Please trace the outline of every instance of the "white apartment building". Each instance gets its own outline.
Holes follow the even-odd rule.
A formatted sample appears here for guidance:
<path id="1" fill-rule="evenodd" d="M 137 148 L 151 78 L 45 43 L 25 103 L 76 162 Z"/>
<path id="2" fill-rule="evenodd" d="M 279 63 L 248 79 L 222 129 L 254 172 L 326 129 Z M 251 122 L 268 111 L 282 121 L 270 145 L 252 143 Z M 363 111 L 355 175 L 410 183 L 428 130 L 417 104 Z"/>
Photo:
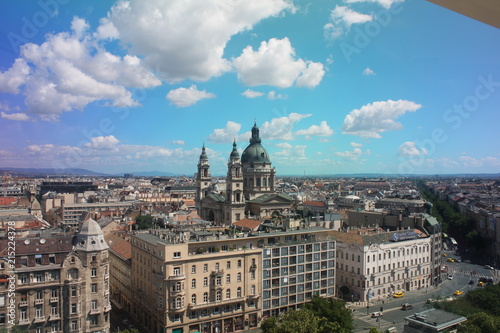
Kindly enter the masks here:
<path id="1" fill-rule="evenodd" d="M 407 291 L 425 288 L 433 284 L 433 246 L 431 237 L 419 229 L 408 229 L 396 231 L 385 231 L 379 228 L 361 229 L 335 232 L 334 236 L 337 241 L 337 262 L 336 266 L 337 284 L 337 296 L 349 300 L 366 302 L 391 297 L 394 292 Z"/>

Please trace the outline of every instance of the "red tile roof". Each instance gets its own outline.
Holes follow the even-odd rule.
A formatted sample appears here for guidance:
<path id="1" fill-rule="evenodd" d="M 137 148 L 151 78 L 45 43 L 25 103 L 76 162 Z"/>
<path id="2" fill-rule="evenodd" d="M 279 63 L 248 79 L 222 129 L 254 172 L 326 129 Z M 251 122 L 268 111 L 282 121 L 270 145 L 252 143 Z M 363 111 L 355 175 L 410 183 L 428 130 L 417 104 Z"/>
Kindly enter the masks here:
<path id="1" fill-rule="evenodd" d="M 263 221 L 248 219 L 243 219 L 233 223 L 233 225 L 238 226 L 242 228 L 253 229 L 257 228 L 261 223 L 262 225 Z"/>

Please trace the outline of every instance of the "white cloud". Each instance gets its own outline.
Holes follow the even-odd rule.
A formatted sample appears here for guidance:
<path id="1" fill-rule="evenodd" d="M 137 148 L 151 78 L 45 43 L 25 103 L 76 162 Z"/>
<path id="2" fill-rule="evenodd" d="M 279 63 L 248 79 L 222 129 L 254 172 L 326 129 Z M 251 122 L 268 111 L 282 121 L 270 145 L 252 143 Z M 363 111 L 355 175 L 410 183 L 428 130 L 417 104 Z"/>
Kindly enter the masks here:
<path id="1" fill-rule="evenodd" d="M 398 149 L 398 155 L 401 156 L 416 156 L 427 155 L 427 152 L 424 147 L 420 149 L 417 147 L 415 142 L 404 142 Z"/>
<path id="2" fill-rule="evenodd" d="M 173 140 L 172 143 L 178 145 L 185 145 L 185 141 L 181 140 Z"/>
<path id="3" fill-rule="evenodd" d="M 364 144 L 353 142 L 350 143 L 351 147 L 362 147 L 363 145 Z"/>
<path id="4" fill-rule="evenodd" d="M 360 24 L 372 21 L 373 17 L 370 15 L 357 12 L 351 9 L 346 6 L 336 6 L 332 11 L 330 15 L 330 21 L 323 27 L 326 40 L 327 39 L 334 39 L 339 37 L 345 32 L 349 31 L 351 25 L 356 24 Z"/>
<path id="5" fill-rule="evenodd" d="M 2 111 L 0 114 L 1 118 L 18 121 L 27 121 L 32 120 L 29 116 L 24 113 L 6 113 Z"/>
<path id="6" fill-rule="evenodd" d="M 197 89 L 196 85 L 192 85 L 188 88 L 183 87 L 173 90 L 169 91 L 166 97 L 170 102 L 178 107 L 185 107 L 190 106 L 195 104 L 199 101 L 205 99 L 214 98 L 216 94 L 208 93 L 204 90 L 201 91 Z"/>
<path id="7" fill-rule="evenodd" d="M 0 72 L 0 91 L 9 93 L 14 94 L 19 94 L 19 87 L 24 84 L 27 80 L 30 72 L 30 68 L 24 59 L 18 57 L 11 68 L 4 72 Z"/>
<path id="8" fill-rule="evenodd" d="M 260 136 L 265 139 L 270 140 L 293 140 L 293 136 L 292 132 L 294 124 L 305 118 L 311 116 L 311 114 L 304 114 L 292 113 L 287 116 L 272 119 L 271 122 L 265 122 L 260 128 Z"/>
<path id="9" fill-rule="evenodd" d="M 226 124 L 225 128 L 221 129 L 216 129 L 209 135 L 208 139 L 210 142 L 217 143 L 228 143 L 233 142 L 234 139 L 237 138 L 239 132 L 241 128 L 241 124 L 232 121 L 228 121 Z"/>
<path id="10" fill-rule="evenodd" d="M 267 98 L 271 100 L 280 99 L 287 99 L 288 96 L 286 95 L 281 94 L 277 93 L 274 91 L 269 91 L 268 95 L 267 93 Z"/>
<path id="11" fill-rule="evenodd" d="M 423 106 L 407 100 L 389 100 L 387 101 L 379 101 L 368 104 L 352 111 L 345 117 L 342 129 L 344 134 L 358 135 L 367 138 L 381 138 L 380 132 L 381 133 L 392 130 L 399 130 L 403 128 L 403 125 L 395 120 L 407 112 L 414 112 Z"/>
<path id="12" fill-rule="evenodd" d="M 321 82 L 324 72 L 322 63 L 307 62 L 302 59 L 296 59 L 294 50 L 288 38 L 281 39 L 271 38 L 269 42 L 263 41 L 256 52 L 251 46 L 247 46 L 243 51 L 241 55 L 233 60 L 233 65 L 236 70 L 238 77 L 242 83 L 249 86 L 268 85 L 284 88 L 291 87 L 294 83 L 298 86 L 311 88 L 316 86 Z"/>
<path id="13" fill-rule="evenodd" d="M 298 131 L 294 133 L 298 135 L 313 136 L 317 136 L 326 137 L 333 135 L 334 133 L 333 131 L 327 123 L 326 121 L 322 121 L 319 126 L 317 125 L 313 125 L 311 126 L 307 129 L 302 130 L 298 130 Z"/>
<path id="14" fill-rule="evenodd" d="M 368 2 L 372 2 L 377 3 L 386 9 L 389 9 L 392 5 L 394 3 L 404 2 L 404 0 L 343 0 L 347 3 L 351 3 Z"/>
<path id="15" fill-rule="evenodd" d="M 90 142 L 85 144 L 84 143 L 84 147 L 96 149 L 108 150 L 115 149 L 117 144 L 119 143 L 119 140 L 114 137 L 113 135 L 108 135 L 110 136 L 100 136 L 91 138 Z"/>
<path id="16" fill-rule="evenodd" d="M 100 24 L 97 29 L 96 33 L 94 33 L 94 37 L 100 40 L 113 40 L 118 38 L 119 37 L 119 33 L 115 26 L 113 24 L 109 19 L 110 18 L 101 18 L 100 20 Z"/>
<path id="17" fill-rule="evenodd" d="M 461 156 L 459 159 L 463 166 L 468 167 L 479 167 L 484 165 L 483 161 L 479 160 L 469 156 Z"/>
<path id="18" fill-rule="evenodd" d="M 128 88 L 148 88 L 162 84 L 152 73 L 142 66 L 139 58 L 132 56 L 120 57 L 107 52 L 104 48 L 88 31 L 88 23 L 83 19 L 75 17 L 72 22 L 72 32 L 62 32 L 54 35 L 48 34 L 45 42 L 39 45 L 31 43 L 21 46 L 20 58 L 16 59 L 15 63 L 7 72 L 3 73 L 3 85 L 0 89 L 14 94 L 21 93 L 26 96 L 25 103 L 28 113 L 34 113 L 47 120 L 57 120 L 59 115 L 63 112 L 78 109 L 82 109 L 91 102 L 102 101 L 106 104 L 110 103 L 115 107 L 136 106 L 140 104 L 134 98 Z M 22 91 L 18 88 L 24 83 Z"/>
<path id="19" fill-rule="evenodd" d="M 248 98 L 254 98 L 259 97 L 264 95 L 264 93 L 256 91 L 249 89 L 248 89 L 242 93 L 242 95 Z"/>
<path id="20" fill-rule="evenodd" d="M 130 46 L 130 51 L 135 54 L 143 56 L 146 64 L 162 75 L 165 80 L 171 82 L 177 82 L 187 79 L 198 81 L 205 81 L 213 77 L 217 77 L 231 69 L 230 61 L 222 57 L 225 47 L 232 36 L 245 30 L 249 30 L 257 23 L 266 18 L 278 15 L 286 10 L 294 12 L 294 7 L 290 2 L 283 0 L 258 0 L 254 1 L 238 0 L 227 2 L 222 1 L 152 0 L 148 1 L 132 0 L 117 2 L 112 8 L 108 16 L 119 33 L 120 40 Z"/>
<path id="21" fill-rule="evenodd" d="M 362 150 L 359 148 L 355 148 L 351 151 L 339 152 L 334 152 L 334 154 L 346 160 L 353 161 L 357 161 L 358 159 L 362 154 Z"/>
<path id="22" fill-rule="evenodd" d="M 363 74 L 364 75 L 376 75 L 376 74 L 373 70 L 368 67 L 364 69 Z"/>
<path id="23" fill-rule="evenodd" d="M 275 156 L 279 159 L 287 158 L 291 158 L 291 160 L 302 159 L 306 159 L 306 156 L 305 151 L 307 147 L 306 145 L 296 145 L 294 146 L 287 143 L 281 143 L 274 145 L 277 147 L 281 149 L 281 151 L 279 151 L 273 154 Z"/>

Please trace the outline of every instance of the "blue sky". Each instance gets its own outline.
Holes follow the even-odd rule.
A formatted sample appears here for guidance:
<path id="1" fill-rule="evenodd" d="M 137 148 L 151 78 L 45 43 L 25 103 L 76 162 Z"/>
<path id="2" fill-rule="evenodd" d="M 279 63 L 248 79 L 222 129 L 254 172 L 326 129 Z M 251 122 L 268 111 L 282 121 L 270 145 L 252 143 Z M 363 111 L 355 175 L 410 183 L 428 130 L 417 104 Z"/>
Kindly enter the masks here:
<path id="1" fill-rule="evenodd" d="M 0 10 L 0 167 L 84 168 L 98 172 L 117 173 L 158 170 L 190 175 L 195 172 L 202 145 L 206 146 L 213 174 L 223 176 L 234 138 L 241 152 L 248 144 L 249 132 L 255 120 L 278 174 L 408 173 L 427 174 L 500 172 L 499 124 L 500 86 L 500 30 L 430 3 L 416 0 L 268 1 L 124 1 L 24 0 L 1 2 Z"/>

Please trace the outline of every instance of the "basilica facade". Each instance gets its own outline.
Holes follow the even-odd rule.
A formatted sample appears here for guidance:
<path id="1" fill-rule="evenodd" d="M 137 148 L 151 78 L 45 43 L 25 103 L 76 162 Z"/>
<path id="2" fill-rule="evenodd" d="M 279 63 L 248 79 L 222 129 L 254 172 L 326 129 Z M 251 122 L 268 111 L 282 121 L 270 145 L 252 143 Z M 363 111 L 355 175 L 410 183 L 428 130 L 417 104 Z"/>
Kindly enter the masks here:
<path id="1" fill-rule="evenodd" d="M 276 170 L 272 167 L 269 155 L 261 143 L 262 141 L 259 135 L 259 129 L 255 123 L 251 131 L 250 143 L 240 156 L 238 152 L 236 142 L 233 143 L 233 148 L 229 157 L 226 181 L 226 190 L 222 192 L 216 192 L 212 190 L 212 181 L 208 157 L 204 145 L 198 163 L 198 170 L 196 178 L 197 183 L 196 206 L 199 216 L 203 219 L 215 222 L 220 225 L 228 225 L 244 218 L 256 218 L 263 219 L 278 215 L 289 214 L 294 199 L 285 194 L 275 192 L 275 184 Z"/>

